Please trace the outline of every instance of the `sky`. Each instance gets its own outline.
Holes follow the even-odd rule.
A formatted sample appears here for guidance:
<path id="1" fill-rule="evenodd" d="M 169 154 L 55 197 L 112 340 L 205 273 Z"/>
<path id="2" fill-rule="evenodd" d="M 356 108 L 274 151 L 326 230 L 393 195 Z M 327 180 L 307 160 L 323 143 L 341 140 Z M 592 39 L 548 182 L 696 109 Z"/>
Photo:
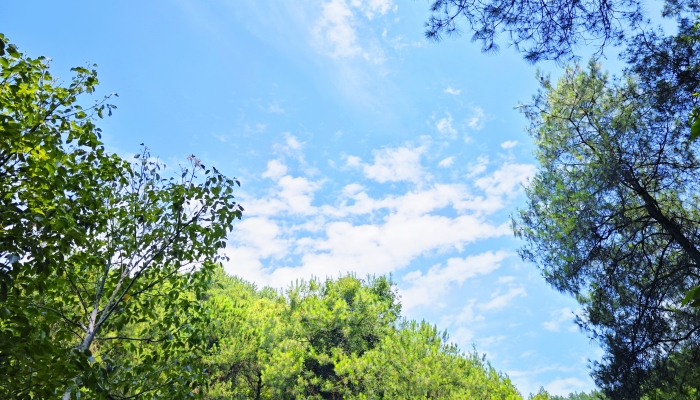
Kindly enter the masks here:
<path id="1" fill-rule="evenodd" d="M 118 93 L 116 115 L 99 122 L 108 150 L 129 158 L 144 144 L 173 170 L 191 154 L 243 184 L 237 195 L 246 212 L 228 238 L 226 271 L 262 285 L 284 288 L 295 280 L 354 273 L 359 277 L 390 274 L 397 283 L 405 317 L 433 322 L 463 349 L 484 352 L 495 368 L 508 374 L 524 396 L 544 386 L 552 395 L 593 389 L 588 366 L 603 354 L 573 323 L 578 303 L 547 285 L 536 266 L 519 260 L 517 249 L 523 244 L 513 237 L 508 218 L 525 205 L 523 187 L 537 171 L 532 142 L 524 128 L 528 124 L 516 105 L 528 102 L 537 91 L 536 68 L 559 73 L 554 64 L 530 65 L 505 44 L 498 54 L 483 55 L 467 35 L 437 43 L 424 39 L 424 23 L 430 15 L 428 1 L 356 0 L 120 1 L 116 2 L 4 0 L 0 14 L 0 31 L 30 56 L 50 56 L 54 76 L 68 82 L 71 67 L 98 63 L 99 95 Z"/>

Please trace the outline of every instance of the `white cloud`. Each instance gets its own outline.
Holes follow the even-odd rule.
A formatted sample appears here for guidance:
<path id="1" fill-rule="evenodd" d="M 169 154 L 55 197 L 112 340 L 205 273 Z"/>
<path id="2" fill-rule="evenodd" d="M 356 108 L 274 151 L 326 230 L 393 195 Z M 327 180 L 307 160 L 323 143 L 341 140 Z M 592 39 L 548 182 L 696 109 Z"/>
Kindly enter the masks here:
<path id="1" fill-rule="evenodd" d="M 324 47 L 330 47 L 329 55 L 333 58 L 350 58 L 360 55 L 376 64 L 383 62 L 383 51 L 371 40 L 369 47 L 375 47 L 368 51 L 359 44 L 358 33 L 357 29 L 359 22 L 353 10 L 358 10 L 370 21 L 377 15 L 384 15 L 390 11 L 396 11 L 397 7 L 392 0 L 350 0 L 350 4 L 345 0 L 330 0 L 322 5 L 322 11 L 314 30 L 314 34 L 323 43 Z"/>
<path id="2" fill-rule="evenodd" d="M 354 224 L 343 221 L 328 222 L 324 228 L 325 237 L 308 241 L 313 249 L 303 254 L 300 273 L 322 276 L 340 271 L 354 271 L 360 274 L 374 273 L 385 274 L 404 268 L 415 258 L 431 251 L 440 249 L 459 248 L 470 242 L 503 234 L 503 230 L 467 215 L 451 218 L 428 214 L 407 214 L 400 211 L 392 213 L 381 223 L 370 223 Z M 424 234 L 431 231 L 431 235 Z"/>
<path id="3" fill-rule="evenodd" d="M 335 58 L 340 57 L 350 57 L 361 54 L 362 49 L 357 43 L 357 36 L 356 31 L 353 25 L 353 13 L 345 0 L 332 0 L 322 5 L 322 15 L 318 23 L 315 34 L 323 36 L 332 49 L 330 56 Z"/>
<path id="4" fill-rule="evenodd" d="M 407 47 L 412 47 L 417 48 L 422 47 L 423 43 L 419 41 L 407 42 L 405 37 L 401 35 L 396 36 L 392 38 L 387 38 L 387 32 L 386 27 L 382 33 L 382 37 L 385 41 L 387 43 L 395 50 L 399 51 Z"/>
<path id="5" fill-rule="evenodd" d="M 439 167 L 447 167 L 451 166 L 454 162 L 455 157 L 451 156 L 440 161 L 438 164 Z"/>
<path id="6" fill-rule="evenodd" d="M 283 176 L 287 173 L 287 166 L 279 160 L 270 160 L 267 165 L 267 169 L 262 175 L 263 178 L 269 178 L 273 180 L 277 180 Z"/>
<path id="7" fill-rule="evenodd" d="M 520 355 L 520 358 L 526 358 L 536 354 L 537 353 L 533 350 L 529 350 L 524 352 Z"/>
<path id="8" fill-rule="evenodd" d="M 278 102 L 274 102 L 269 104 L 268 105 L 265 109 L 267 112 L 281 115 L 285 114 L 285 110 L 280 106 Z"/>
<path id="9" fill-rule="evenodd" d="M 475 186 L 483 190 L 488 195 L 495 197 L 503 196 L 507 197 L 511 197 L 517 194 L 521 191 L 523 185 L 529 181 L 536 174 L 536 167 L 531 164 L 518 164 L 506 163 L 499 169 L 490 175 L 480 178 L 475 181 Z"/>
<path id="10" fill-rule="evenodd" d="M 562 326 L 571 324 L 569 328 L 577 328 L 573 323 L 575 316 L 574 312 L 569 308 L 565 308 L 559 309 L 552 312 L 550 320 L 541 324 L 547 330 L 555 332 L 559 332 Z"/>
<path id="11" fill-rule="evenodd" d="M 212 134 L 214 137 L 224 143 L 225 143 L 229 140 L 228 139 L 225 135 L 213 134 Z"/>
<path id="12" fill-rule="evenodd" d="M 483 338 L 477 339 L 477 342 L 480 346 L 485 347 L 489 347 L 501 341 L 507 337 L 503 335 L 498 335 L 500 336 L 491 336 Z"/>
<path id="13" fill-rule="evenodd" d="M 285 133 L 286 143 L 288 147 L 294 150 L 299 150 L 303 147 L 301 146 L 305 143 L 299 142 L 299 141 L 296 137 L 288 133 Z"/>
<path id="14" fill-rule="evenodd" d="M 506 141 L 501 144 L 501 146 L 503 149 L 507 149 L 512 148 L 518 145 L 520 143 L 517 141 Z"/>
<path id="15" fill-rule="evenodd" d="M 547 391 L 554 395 L 565 396 L 571 393 L 576 391 L 583 390 L 589 386 L 586 382 L 580 379 L 573 377 L 569 377 L 571 378 L 556 379 L 552 381 L 546 385 Z"/>
<path id="16" fill-rule="evenodd" d="M 472 107 L 472 111 L 470 117 L 469 115 L 467 124 L 470 128 L 474 130 L 478 130 L 482 129 L 484 125 L 485 115 L 484 110 L 479 107 Z"/>
<path id="17" fill-rule="evenodd" d="M 321 185 L 302 177 L 290 176 L 281 162 L 274 160 L 268 164 L 267 176 L 276 180 L 276 185 L 268 195 L 260 199 L 245 199 L 246 217 L 277 218 L 292 215 L 307 218 L 286 228 L 278 223 L 280 230 L 276 236 L 264 236 L 262 240 L 284 240 L 287 256 L 298 255 L 298 261 L 286 262 L 267 272 L 259 261 L 253 260 L 252 245 L 246 243 L 230 264 L 231 272 L 239 274 L 238 264 L 241 258 L 246 266 L 243 272 L 245 278 L 256 279 L 258 283 L 284 286 L 294 279 L 314 276 L 326 276 L 342 272 L 353 271 L 359 274 L 385 274 L 405 268 L 417 257 L 436 251 L 462 251 L 465 245 L 487 238 L 505 235 L 510 232 L 507 224 L 494 225 L 480 216 L 485 210 L 493 211 L 490 199 L 471 195 L 465 186 L 457 184 L 435 184 L 421 189 L 417 188 L 402 195 L 371 198 L 362 185 L 355 183 L 345 186 L 336 206 L 325 204 L 318 207 L 312 205 L 314 193 Z M 465 258 L 454 257 L 428 271 L 417 280 L 413 281 L 408 289 L 418 292 L 423 291 L 428 283 L 450 287 L 478 274 L 485 274 L 498 267 L 504 253 L 493 252 Z M 452 216 L 442 215 L 441 211 L 450 208 L 458 214 Z M 277 259 L 286 259 L 283 255 L 275 253 Z M 255 249 L 265 248 L 259 243 Z M 304 231 L 315 232 L 312 236 Z M 431 294 L 423 299 L 432 299 Z"/>
<path id="18" fill-rule="evenodd" d="M 515 281 L 516 278 L 513 276 L 502 276 L 498 278 L 498 283 L 502 284 L 505 283 L 509 283 Z"/>
<path id="19" fill-rule="evenodd" d="M 440 307 L 444 305 L 440 301 L 450 289 L 452 284 L 461 285 L 466 280 L 475 276 L 488 274 L 499 268 L 501 263 L 509 254 L 505 252 L 487 252 L 481 254 L 464 258 L 449 258 L 444 266 L 440 264 L 434 265 L 424 274 L 420 271 L 414 271 L 404 276 L 403 280 L 411 285 L 407 289 L 401 290 L 404 308 L 409 309 L 419 306 L 429 306 Z"/>
<path id="20" fill-rule="evenodd" d="M 500 175 L 487 175 L 471 183 L 435 183 L 421 166 L 421 155 L 427 151 L 427 145 L 418 148 L 408 146 L 382 149 L 374 152 L 374 162 L 369 164 L 354 156 L 346 156 L 346 165 L 361 169 L 368 184 L 420 180 L 421 184 L 401 193 L 371 196 L 362 181 L 348 183 L 330 199 L 322 199 L 319 205 L 314 204 L 317 191 L 322 187 L 323 181 L 293 174 L 282 159 L 270 160 L 262 176 L 274 182 L 267 192 L 255 197 L 243 196 L 242 202 L 246 209 L 243 220 L 252 222 L 237 225 L 231 239 L 229 271 L 256 282 L 281 287 L 298 278 L 321 277 L 352 271 L 359 275 L 392 273 L 407 267 L 417 258 L 447 252 L 462 252 L 466 245 L 485 239 L 510 234 L 508 223 L 493 224 L 487 217 L 504 206 L 504 199 L 512 194 L 501 187 Z M 428 270 L 406 275 L 402 288 L 405 308 L 439 303 L 440 295 L 471 278 L 494 271 L 508 254 L 496 250 L 466 257 L 451 256 Z M 303 148 L 302 144 L 290 134 L 282 139 L 287 148 Z M 492 299 L 490 304 L 479 309 L 497 308 L 499 299 Z M 455 319 L 477 318 L 463 315 Z M 260 227 L 260 235 L 252 227 Z"/>
<path id="21" fill-rule="evenodd" d="M 279 257 L 283 256 L 287 253 L 287 249 L 289 242 L 279 238 L 281 231 L 278 225 L 274 222 L 264 217 L 254 217 L 243 220 L 237 224 L 233 236 L 237 244 L 250 248 L 255 249 L 256 256 L 260 258 Z"/>
<path id="22" fill-rule="evenodd" d="M 361 10 L 369 20 L 372 20 L 376 14 L 385 15 L 388 11 L 397 9 L 397 6 L 394 5 L 392 0 L 369 0 L 365 1 L 359 0 L 351 0 L 351 5 Z"/>
<path id="23" fill-rule="evenodd" d="M 459 327 L 455 332 L 450 335 L 450 341 L 458 345 L 463 349 L 467 348 L 471 345 L 473 341 L 474 333 L 470 330 L 464 327 Z"/>
<path id="24" fill-rule="evenodd" d="M 442 134 L 454 138 L 457 134 L 457 130 L 453 128 L 452 123 L 452 117 L 448 112 L 446 117 L 440 119 L 436 124 L 436 129 Z"/>
<path id="25" fill-rule="evenodd" d="M 316 213 L 316 208 L 311 205 L 314 196 L 314 192 L 320 188 L 320 183 L 311 181 L 304 177 L 294 177 L 287 174 L 287 167 L 278 160 L 272 160 L 268 162 L 267 169 L 261 176 L 276 181 L 276 187 L 272 189 L 272 193 L 263 199 L 250 199 L 245 201 L 246 205 L 246 216 L 268 216 L 288 214 L 299 215 L 311 215 Z"/>
<path id="26" fill-rule="evenodd" d="M 487 310 L 496 310 L 501 309 L 506 307 L 510 304 L 513 299 L 520 297 L 525 297 L 527 294 L 524 287 L 514 287 L 509 289 L 506 293 L 502 294 L 498 291 L 494 292 L 491 297 L 490 301 L 486 303 L 480 304 L 480 308 Z"/>
<path id="27" fill-rule="evenodd" d="M 374 164 L 363 164 L 360 158 L 353 156 L 348 156 L 346 160 L 346 165 L 353 167 L 362 167 L 364 175 L 368 178 L 376 181 L 380 183 L 391 182 L 408 181 L 417 182 L 424 178 L 425 174 L 420 162 L 421 155 L 425 151 L 425 147 L 410 148 L 408 147 L 400 147 L 398 148 L 389 148 L 374 152 Z"/>
<path id="28" fill-rule="evenodd" d="M 362 165 L 361 158 L 356 156 L 348 156 L 346 159 L 346 165 L 350 167 L 358 167 Z"/>
<path id="29" fill-rule="evenodd" d="M 468 169 L 467 177 L 470 178 L 477 176 L 485 172 L 489 164 L 489 158 L 486 156 L 480 156 L 475 163 L 473 162 L 469 164 Z"/>
<path id="30" fill-rule="evenodd" d="M 453 315 L 447 315 L 442 318 L 440 322 L 440 326 L 457 326 L 467 324 L 484 320 L 484 316 L 475 313 L 476 300 L 473 299 L 468 301 L 466 305 L 462 309 L 459 314 Z"/>
<path id="31" fill-rule="evenodd" d="M 462 92 L 461 91 L 460 89 L 453 89 L 452 87 L 448 87 L 448 88 L 444 90 L 444 92 L 453 95 L 458 95 Z"/>
<path id="32" fill-rule="evenodd" d="M 252 126 L 248 124 L 244 124 L 244 129 L 246 132 L 255 133 L 261 133 L 265 131 L 268 125 L 266 124 L 261 123 L 257 123 Z"/>

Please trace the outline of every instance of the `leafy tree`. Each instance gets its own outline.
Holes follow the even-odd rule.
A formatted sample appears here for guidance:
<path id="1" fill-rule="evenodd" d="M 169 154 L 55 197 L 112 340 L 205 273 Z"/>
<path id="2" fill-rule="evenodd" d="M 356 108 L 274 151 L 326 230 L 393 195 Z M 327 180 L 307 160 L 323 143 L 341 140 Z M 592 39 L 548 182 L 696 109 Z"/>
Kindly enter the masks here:
<path id="1" fill-rule="evenodd" d="M 531 122 L 530 131 L 537 146 L 536 155 L 542 167 L 527 190 L 528 204 L 514 220 L 515 233 L 528 242 L 521 251 L 522 258 L 537 263 L 549 283 L 559 290 L 574 295 L 583 306 L 584 316 L 578 321 L 605 349 L 602 363 L 594 365 L 593 377 L 611 399 L 637 399 L 663 386 L 677 398 L 692 396 L 699 384 L 694 367 L 698 362 L 700 318 L 697 311 L 682 304 L 686 292 L 698 284 L 697 266 L 700 262 L 700 254 L 697 249 L 700 214 L 697 205 L 699 163 L 696 157 L 697 146 L 687 141 L 685 121 L 663 111 L 632 76 L 612 82 L 594 62 L 587 70 L 571 67 L 555 86 L 542 76 L 543 89 L 532 104 L 522 107 Z"/>
<path id="2" fill-rule="evenodd" d="M 85 108 L 77 104 L 78 97 L 85 93 L 92 93 L 98 81 L 94 70 L 74 68 L 76 74 L 68 87 L 56 85 L 50 73 L 48 59 L 23 57 L 16 48 L 0 34 L 0 195 L 0 354 L 0 398 L 20 398 L 31 394 L 48 398 L 65 376 L 76 373 L 75 359 L 86 361 L 61 343 L 71 340 L 71 332 L 54 328 L 61 316 L 46 312 L 34 304 L 33 299 L 52 289 L 65 268 L 64 258 L 72 249 L 85 245 L 104 187 L 99 182 L 115 179 L 123 165 L 121 160 L 107 154 L 99 141 L 100 129 L 95 127 L 92 116 L 110 112 L 113 107 L 101 102 Z"/>
<path id="3" fill-rule="evenodd" d="M 85 395 L 115 398 L 144 395 L 172 397 L 190 391 L 197 376 L 187 359 L 197 345 L 198 335 L 192 324 L 205 319 L 198 304 L 208 286 L 228 230 L 243 209 L 233 200 L 234 181 L 204 167 L 197 158 L 190 157 L 191 165 L 177 180 L 160 177 L 161 164 L 151 159 L 145 147 L 133 165 L 105 151 L 93 119 L 114 108 L 103 101 L 86 108 L 77 103 L 81 94 L 94 92 L 97 81 L 95 69 L 75 68 L 76 76 L 68 87 L 62 87 L 50 76 L 48 60 L 25 57 L 2 37 L 0 97 L 0 154 L 1 204 L 0 257 L 4 260 L 0 272 L 0 372 L 5 377 L 0 384 L 0 397 L 17 398 Z"/>
<path id="4" fill-rule="evenodd" d="M 197 333 L 191 324 L 204 318 L 198 303 L 209 286 L 211 274 L 221 256 L 218 251 L 225 246 L 226 235 L 235 219 L 241 216 L 241 209 L 233 199 L 234 182 L 215 171 L 206 170 L 195 157 L 191 157 L 191 168 L 183 170 L 179 179 L 160 177 L 160 164 L 150 160 L 148 152 L 143 150 L 132 167 L 124 171 L 127 175 L 111 183 L 109 193 L 104 196 L 100 222 L 91 233 L 93 237 L 84 248 L 75 249 L 66 263 L 66 287 L 60 291 L 73 293 L 72 302 L 68 303 L 65 297 L 46 307 L 80 328 L 78 350 L 87 351 L 96 340 L 105 348 L 112 342 L 142 356 L 129 358 L 129 368 L 114 369 L 112 359 L 101 355 L 92 366 L 103 373 L 94 375 L 96 383 L 76 382 L 76 385 L 98 386 L 103 390 L 125 397 L 137 395 L 154 390 L 167 394 L 186 386 L 195 378 L 188 363 L 181 364 L 185 370 L 173 368 L 181 357 L 187 357 L 197 343 Z M 144 343 L 161 342 L 150 352 L 143 352 Z M 158 376 L 146 386 L 144 376 Z M 132 324 L 140 324 L 143 329 L 133 329 Z M 197 181 L 197 172 L 205 176 Z M 140 385 L 134 385 L 134 380 L 142 381 Z"/>

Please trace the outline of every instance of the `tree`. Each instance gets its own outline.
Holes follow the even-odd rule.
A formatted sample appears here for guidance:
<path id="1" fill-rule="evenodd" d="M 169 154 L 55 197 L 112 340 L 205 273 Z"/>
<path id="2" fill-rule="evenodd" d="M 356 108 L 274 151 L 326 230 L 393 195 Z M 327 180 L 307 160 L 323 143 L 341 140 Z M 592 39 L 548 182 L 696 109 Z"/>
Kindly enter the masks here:
<path id="1" fill-rule="evenodd" d="M 270 393 L 270 383 L 263 380 L 263 374 L 270 365 L 273 354 L 287 339 L 288 321 L 285 317 L 289 311 L 285 298 L 270 288 L 259 290 L 254 285 L 234 277 L 227 276 L 222 270 L 218 270 L 214 279 L 215 284 L 210 290 L 210 296 L 206 304 L 212 319 L 205 332 L 208 352 L 203 362 L 208 374 L 208 384 L 203 389 L 204 399 L 266 399 L 273 398 Z"/>
<path id="2" fill-rule="evenodd" d="M 122 161 L 107 154 L 99 141 L 100 130 L 94 125 L 92 116 L 111 112 L 112 107 L 103 101 L 86 108 L 76 104 L 78 97 L 86 93 L 93 93 L 97 80 L 95 71 L 84 68 L 74 68 L 76 75 L 67 88 L 54 84 L 47 59 L 24 57 L 0 35 L 0 236 L 0 374 L 5 378 L 0 383 L 0 397 L 20 398 L 31 393 L 46 398 L 56 388 L 41 386 L 47 382 L 58 384 L 64 376 L 75 373 L 75 355 L 57 343 L 68 340 L 71 332 L 53 330 L 58 315 L 45 315 L 42 310 L 32 305 L 32 297 L 42 294 L 56 282 L 54 278 L 63 272 L 63 256 L 73 248 L 83 246 L 89 236 L 87 230 L 99 205 L 100 186 L 94 183 L 117 178 Z"/>
<path id="3" fill-rule="evenodd" d="M 460 21 L 465 20 L 466 29 L 472 33 L 471 40 L 481 42 L 483 52 L 496 51 L 499 47 L 496 42 L 499 34 L 505 33 L 516 50 L 524 52 L 525 59 L 533 63 L 543 60 L 567 61 L 575 58 L 575 49 L 582 44 L 596 43 L 599 47 L 597 52 L 602 53 L 605 46 L 621 44 L 631 32 L 638 31 L 645 23 L 643 9 L 644 3 L 638 0 L 595 0 L 582 2 L 566 0 L 543 1 L 531 0 L 497 0 L 487 1 L 465 0 L 434 0 L 431 6 L 432 15 L 426 24 L 426 35 L 429 39 L 440 40 L 443 35 L 459 34 L 462 30 Z M 700 4 L 694 0 L 665 0 L 663 16 L 683 18 L 687 12 L 696 13 Z"/>
<path id="4" fill-rule="evenodd" d="M 537 146 L 536 155 L 542 167 L 527 190 L 528 204 L 513 220 L 515 233 L 527 241 L 520 256 L 539 265 L 548 282 L 560 291 L 574 295 L 583 307 L 584 315 L 578 321 L 606 350 L 601 363 L 594 365 L 593 376 L 609 398 L 637 399 L 662 387 L 674 398 L 692 396 L 700 385 L 694 366 L 700 359 L 700 317 L 696 310 L 683 304 L 686 292 L 700 282 L 697 269 L 700 264 L 698 192 L 700 163 L 696 156 L 697 144 L 688 142 L 686 120 L 660 108 L 657 99 L 645 92 L 644 83 L 630 76 L 612 82 L 594 62 L 587 70 L 571 67 L 555 86 L 542 76 L 543 90 L 524 110 L 531 122 L 530 131 Z"/>
<path id="5" fill-rule="evenodd" d="M 279 372 L 282 393 L 287 392 L 305 398 L 325 398 L 354 396 L 363 393 L 364 387 L 356 385 L 339 371 L 339 366 L 372 350 L 388 335 L 394 331 L 394 324 L 399 317 L 400 309 L 395 288 L 392 282 L 383 277 L 360 280 L 352 276 L 346 276 L 334 281 L 328 280 L 323 283 L 313 280 L 292 286 L 288 292 L 291 324 L 290 339 L 305 345 L 278 355 L 282 359 L 294 358 L 302 361 L 291 370 Z M 300 359 L 295 355 L 302 351 Z"/>
<path id="6" fill-rule="evenodd" d="M 144 149 L 131 164 L 105 151 L 93 119 L 114 108 L 103 101 L 85 109 L 77 103 L 80 94 L 93 92 L 97 81 L 95 69 L 75 68 L 76 76 L 68 87 L 62 87 L 50 77 L 48 60 L 25 57 L 3 39 L 0 103 L 1 143 L 0 151 L 1 207 L 0 256 L 5 260 L 1 271 L 0 371 L 6 379 L 0 382 L 0 396 L 9 398 L 52 397 L 62 393 L 66 399 L 81 392 L 89 396 L 117 398 L 147 394 L 171 397 L 177 393 L 192 392 L 197 375 L 185 359 L 197 345 L 198 335 L 191 323 L 204 319 L 199 306 L 234 220 L 241 217 L 242 208 L 234 201 L 233 189 L 237 182 L 206 168 L 192 155 L 190 168 L 182 170 L 178 179 L 160 177 L 161 165 Z"/>

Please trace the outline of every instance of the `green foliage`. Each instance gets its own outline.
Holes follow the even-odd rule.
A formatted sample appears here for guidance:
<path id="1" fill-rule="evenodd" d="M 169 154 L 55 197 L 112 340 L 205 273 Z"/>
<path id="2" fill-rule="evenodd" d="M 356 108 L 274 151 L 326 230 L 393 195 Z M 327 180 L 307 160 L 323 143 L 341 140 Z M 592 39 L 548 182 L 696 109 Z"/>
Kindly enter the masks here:
<path id="1" fill-rule="evenodd" d="M 335 280 L 300 282 L 292 286 L 283 294 L 267 289 L 260 290 L 236 278 L 227 277 L 221 271 L 217 277 L 220 287 L 214 290 L 208 302 L 214 320 L 207 333 L 211 352 L 205 362 L 210 375 L 210 383 L 204 391 L 204 397 L 212 399 L 287 399 L 366 398 L 514 399 L 520 397 L 508 379 L 498 373 L 475 354 L 464 355 L 430 324 L 399 320 L 400 309 L 392 283 L 384 278 L 358 279 L 352 276 L 345 276 Z"/>
<path id="2" fill-rule="evenodd" d="M 193 369 L 201 336 L 197 327 L 208 319 L 200 304 L 220 257 L 219 252 L 235 219 L 241 217 L 242 208 L 233 200 L 234 181 L 206 168 L 193 155 L 177 179 L 160 176 L 161 164 L 151 158 L 146 147 L 131 164 L 105 151 L 93 119 L 115 108 L 103 100 L 87 108 L 78 104 L 81 95 L 93 93 L 98 82 L 95 69 L 73 68 L 76 75 L 66 88 L 58 84 L 51 76 L 47 59 L 33 59 L 22 55 L 2 37 L 0 96 L 0 335 L 0 398 L 38 398 L 83 396 L 117 398 L 144 395 L 174 398 L 192 392 L 200 373 Z"/>

